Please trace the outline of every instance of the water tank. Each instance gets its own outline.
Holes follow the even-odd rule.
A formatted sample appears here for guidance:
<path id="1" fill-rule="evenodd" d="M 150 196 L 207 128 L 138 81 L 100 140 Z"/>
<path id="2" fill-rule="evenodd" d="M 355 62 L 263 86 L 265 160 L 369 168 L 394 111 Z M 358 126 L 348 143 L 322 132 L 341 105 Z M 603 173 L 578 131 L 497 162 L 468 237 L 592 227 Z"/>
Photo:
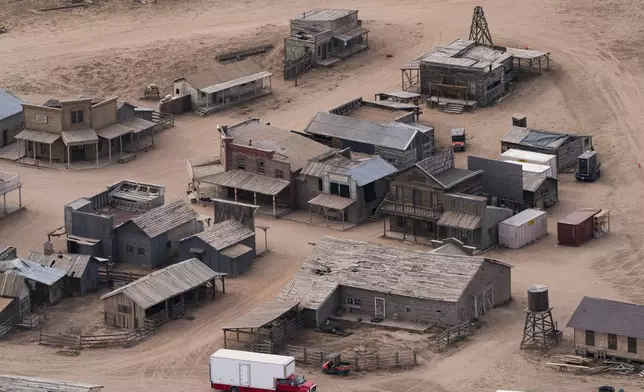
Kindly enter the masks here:
<path id="1" fill-rule="evenodd" d="M 42 252 L 46 255 L 51 255 L 53 252 L 53 245 L 51 242 L 47 241 L 44 244 L 44 252 Z"/>
<path id="2" fill-rule="evenodd" d="M 546 286 L 538 285 L 533 285 L 528 288 L 528 310 L 535 312 L 543 312 L 548 310 L 549 306 L 548 289 Z"/>

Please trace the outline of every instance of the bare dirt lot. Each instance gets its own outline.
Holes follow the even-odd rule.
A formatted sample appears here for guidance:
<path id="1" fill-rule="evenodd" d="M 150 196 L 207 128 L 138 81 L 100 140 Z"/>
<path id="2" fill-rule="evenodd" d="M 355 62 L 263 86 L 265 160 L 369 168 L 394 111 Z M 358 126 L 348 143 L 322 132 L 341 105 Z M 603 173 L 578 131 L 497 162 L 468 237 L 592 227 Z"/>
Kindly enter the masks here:
<path id="1" fill-rule="evenodd" d="M 218 151 L 216 124 L 232 123 L 254 114 L 284 129 L 302 129 L 314 113 L 356 97 L 400 88 L 399 65 L 439 44 L 467 36 L 473 6 L 483 4 L 495 43 L 550 50 L 554 62 L 552 71 L 518 86 L 508 98 L 498 105 L 455 117 L 427 109 L 420 119 L 436 126 L 444 142 L 450 126 L 465 126 L 473 137 L 469 153 L 496 158 L 500 151 L 498 139 L 507 131 L 512 113 L 523 112 L 533 127 L 591 133 L 603 162 L 604 176 L 598 184 L 577 184 L 570 175 L 562 175 L 559 205 L 549 211 L 550 236 L 520 251 L 494 251 L 489 255 L 513 264 L 513 303 L 486 315 L 485 326 L 465 345 L 425 359 L 417 369 L 406 372 L 380 373 L 345 380 L 308 372 L 322 391 L 394 391 L 398 392 L 491 391 L 498 389 L 526 389 L 544 392 L 589 392 L 604 384 L 619 385 L 629 391 L 642 389 L 640 379 L 575 376 L 546 369 L 539 354 L 519 351 L 526 286 L 535 283 L 549 285 L 556 319 L 562 328 L 583 294 L 644 302 L 643 217 L 644 172 L 637 165 L 644 157 L 642 96 L 643 8 L 636 0 L 501 0 L 478 3 L 468 0 L 364 0 L 345 2 L 299 0 L 248 1 L 163 0 L 145 5 L 127 0 L 100 1 L 83 9 L 43 12 L 35 10 L 56 4 L 55 0 L 0 0 L 0 23 L 6 24 L 10 32 L 0 36 L 0 84 L 28 96 L 93 94 L 103 96 L 118 94 L 134 101 L 148 82 L 163 86 L 185 72 L 214 66 L 214 57 L 220 50 L 262 42 L 275 43 L 276 49 L 258 60 L 274 73 L 274 96 L 205 119 L 188 116 L 177 119 L 177 127 L 162 134 L 158 149 L 141 155 L 136 161 L 95 171 L 66 172 L 31 168 L 0 161 L 0 170 L 20 172 L 27 211 L 0 221 L 0 243 L 17 246 L 21 255 L 41 247 L 47 232 L 62 225 L 63 205 L 78 197 L 94 193 L 106 185 L 124 178 L 165 184 L 168 200 L 185 197 L 187 182 L 185 159 Z M 342 233 L 287 221 L 259 220 L 269 226 L 269 244 L 273 251 L 257 261 L 250 273 L 227 284 L 227 295 L 194 311 L 195 319 L 168 323 L 156 336 L 130 349 L 84 350 L 80 356 L 62 356 L 27 339 L 13 339 L 0 343 L 0 368 L 3 372 L 99 383 L 109 391 L 208 391 L 208 356 L 222 344 L 221 324 L 274 296 L 297 269 L 310 248 L 309 243 L 324 235 L 380 241 L 381 224 L 370 224 Z M 333 69 L 308 73 L 297 86 L 280 80 L 281 43 L 289 18 L 302 11 L 321 7 L 357 9 L 369 30 L 371 49 Z M 556 246 L 555 221 L 581 205 L 612 209 L 611 234 L 575 250 Z M 100 318 L 100 308 L 74 300 L 60 304 Z M 466 156 L 458 155 L 458 163 L 463 166 Z M 569 345 L 571 331 L 564 333 Z"/>

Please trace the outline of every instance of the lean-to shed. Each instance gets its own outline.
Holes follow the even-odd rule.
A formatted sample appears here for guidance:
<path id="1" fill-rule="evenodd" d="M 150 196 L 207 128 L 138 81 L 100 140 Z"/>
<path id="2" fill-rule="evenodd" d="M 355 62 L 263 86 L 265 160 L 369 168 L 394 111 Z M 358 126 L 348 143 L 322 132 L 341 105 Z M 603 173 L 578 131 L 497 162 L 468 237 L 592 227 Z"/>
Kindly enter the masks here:
<path id="1" fill-rule="evenodd" d="M 527 209 L 499 223 L 499 245 L 513 249 L 518 249 L 538 239 L 547 234 L 547 219 L 546 212 L 534 209 Z"/>
<path id="2" fill-rule="evenodd" d="M 32 292 L 31 304 L 52 304 L 63 298 L 64 294 L 64 283 L 63 279 L 66 274 L 66 271 L 56 268 L 46 267 L 34 262 L 23 259 L 17 258 L 12 260 L 0 261 L 0 272 L 5 272 L 13 271 L 25 278 Z"/>

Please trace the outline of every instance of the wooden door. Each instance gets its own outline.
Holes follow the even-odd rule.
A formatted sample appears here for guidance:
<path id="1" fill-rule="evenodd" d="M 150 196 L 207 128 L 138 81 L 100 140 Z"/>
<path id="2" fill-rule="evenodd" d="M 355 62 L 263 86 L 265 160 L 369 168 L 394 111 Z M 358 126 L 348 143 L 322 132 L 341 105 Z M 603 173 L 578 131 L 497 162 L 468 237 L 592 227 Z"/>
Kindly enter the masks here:
<path id="1" fill-rule="evenodd" d="M 385 319 L 386 316 L 385 299 L 380 297 L 375 297 L 374 302 L 375 307 L 374 311 L 374 315 L 375 317 L 379 317 L 383 319 Z"/>

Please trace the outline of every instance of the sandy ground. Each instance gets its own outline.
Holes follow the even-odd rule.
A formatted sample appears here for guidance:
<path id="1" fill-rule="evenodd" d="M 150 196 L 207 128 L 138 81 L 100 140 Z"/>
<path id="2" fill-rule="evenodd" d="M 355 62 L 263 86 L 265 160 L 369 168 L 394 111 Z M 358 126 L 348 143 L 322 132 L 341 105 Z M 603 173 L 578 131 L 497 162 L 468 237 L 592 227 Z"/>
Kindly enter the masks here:
<path id="1" fill-rule="evenodd" d="M 642 91 L 643 11 L 638 0 L 504 0 L 473 2 L 469 0 L 365 0 L 346 2 L 300 0 L 250 1 L 159 0 L 157 4 L 142 5 L 125 0 L 102 1 L 85 9 L 45 12 L 33 11 L 55 2 L 50 0 L 0 1 L 0 18 L 11 30 L 0 38 L 0 84 L 27 95 L 117 94 L 136 100 L 145 84 L 154 82 L 165 87 L 168 81 L 187 71 L 212 67 L 217 52 L 252 42 L 274 42 L 278 48 L 258 60 L 275 74 L 273 96 L 209 118 L 184 117 L 177 119 L 177 127 L 164 133 L 157 149 L 127 164 L 94 171 L 68 172 L 29 168 L 0 161 L 0 170 L 19 172 L 24 183 L 23 198 L 29 209 L 0 222 L 0 243 L 18 246 L 22 256 L 30 249 L 41 249 L 46 233 L 62 224 L 63 203 L 96 192 L 106 185 L 124 178 L 165 184 L 168 200 L 184 197 L 187 181 L 185 159 L 218 151 L 215 127 L 254 115 L 285 129 L 301 129 L 316 111 L 328 109 L 349 99 L 399 88 L 399 65 L 437 44 L 467 36 L 472 7 L 483 4 L 496 43 L 550 50 L 554 63 L 552 72 L 522 84 L 500 105 L 455 117 L 426 109 L 423 120 L 435 125 L 444 141 L 450 126 L 465 126 L 473 137 L 469 153 L 496 158 L 500 152 L 499 137 L 507 131 L 513 112 L 525 113 L 531 126 L 595 134 L 595 144 L 603 160 L 604 176 L 598 184 L 577 184 L 570 175 L 562 175 L 560 204 L 549 212 L 550 236 L 520 251 L 494 251 L 490 255 L 513 264 L 513 303 L 488 314 L 485 326 L 465 345 L 425 360 L 418 369 L 403 373 L 377 374 L 347 380 L 308 374 L 318 382 L 321 391 L 492 391 L 498 389 L 528 389 L 543 392 L 592 391 L 601 384 L 619 385 L 627 390 L 641 390 L 639 378 L 578 377 L 545 368 L 542 354 L 518 351 L 527 285 L 535 283 L 549 285 L 556 321 L 563 327 L 583 294 L 644 302 L 644 288 L 642 195 L 644 174 L 637 164 L 644 156 L 640 124 L 644 123 Z M 6 372 L 99 383 L 111 391 L 208 391 L 207 356 L 221 345 L 220 325 L 276 294 L 297 269 L 311 242 L 324 235 L 379 241 L 382 224 L 369 224 L 343 233 L 291 222 L 259 219 L 268 226 L 271 252 L 259 260 L 248 275 L 229 281 L 227 296 L 194 311 L 195 319 L 171 323 L 151 339 L 131 349 L 85 351 L 78 357 L 61 356 L 24 338 L 0 343 L 0 370 Z M 314 7 L 357 8 L 369 29 L 372 49 L 331 70 L 312 72 L 302 78 L 298 86 L 280 81 L 280 44 L 289 17 Z M 555 221 L 581 205 L 612 209 L 611 235 L 575 250 L 556 246 Z M 66 304 L 94 318 L 99 310 L 80 301 Z M 570 350 L 571 331 L 565 330 L 566 343 L 559 349 Z M 464 165 L 465 155 L 458 155 L 459 164 Z"/>

